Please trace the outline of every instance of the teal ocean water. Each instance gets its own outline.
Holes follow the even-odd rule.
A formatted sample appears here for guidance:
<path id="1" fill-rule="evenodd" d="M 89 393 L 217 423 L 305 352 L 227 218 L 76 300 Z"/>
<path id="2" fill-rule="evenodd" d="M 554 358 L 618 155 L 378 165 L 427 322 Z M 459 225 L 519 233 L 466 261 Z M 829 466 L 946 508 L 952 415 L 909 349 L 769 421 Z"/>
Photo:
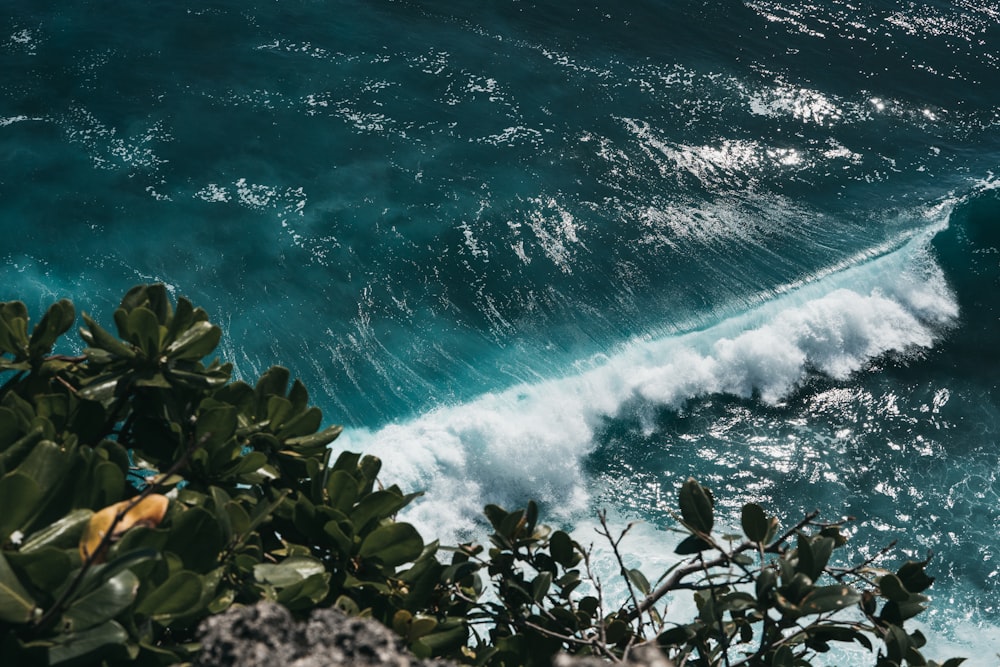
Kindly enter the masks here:
<path id="1" fill-rule="evenodd" d="M 540 500 L 552 521 L 587 531 L 597 508 L 607 508 L 622 521 L 642 519 L 628 558 L 652 569 L 677 540 L 666 528 L 678 483 L 691 474 L 716 489 L 724 518 L 734 523 L 741 503 L 857 516 L 857 543 L 899 542 L 896 560 L 933 553 L 934 601 L 925 632 L 942 648 L 931 656 L 967 655 L 972 665 L 993 665 L 1000 650 L 1000 389 L 1000 291 L 1000 9 L 984 2 L 718 0 L 464 3 L 435 0 L 147 2 L 0 0 L 0 299 L 23 299 L 35 315 L 59 296 L 106 320 L 129 285 L 157 280 L 206 307 L 226 331 L 222 353 L 247 380 L 278 362 L 304 380 L 329 421 L 349 427 L 339 446 L 380 453 L 390 479 L 428 495 L 409 515 L 428 535 L 476 537 L 481 506 Z"/>

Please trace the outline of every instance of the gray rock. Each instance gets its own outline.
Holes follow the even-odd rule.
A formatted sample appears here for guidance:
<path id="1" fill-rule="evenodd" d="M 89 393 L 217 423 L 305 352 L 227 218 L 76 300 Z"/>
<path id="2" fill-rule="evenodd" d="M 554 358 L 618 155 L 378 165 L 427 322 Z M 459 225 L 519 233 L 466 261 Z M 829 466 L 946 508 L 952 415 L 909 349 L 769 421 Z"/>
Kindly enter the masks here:
<path id="1" fill-rule="evenodd" d="M 393 632 L 374 620 L 351 617 L 334 608 L 314 610 L 306 621 L 297 622 L 284 607 L 269 601 L 252 606 L 234 606 L 226 612 L 206 619 L 199 628 L 202 647 L 194 662 L 194 667 L 458 667 L 449 661 L 418 659 L 407 650 L 403 641 Z M 629 667 L 674 667 L 654 645 L 639 645 L 632 648 L 623 664 Z M 600 658 L 558 655 L 553 662 L 554 667 L 609 667 L 610 662 Z"/>
<path id="2" fill-rule="evenodd" d="M 197 667 L 453 667 L 453 663 L 436 660 L 420 660 L 408 652 L 401 638 L 376 621 L 349 617 L 336 609 L 315 609 L 307 621 L 298 624 L 284 607 L 274 603 L 263 602 L 253 606 L 235 606 L 223 614 L 207 618 L 199 628 L 202 648 L 193 664 Z"/>
<path id="3" fill-rule="evenodd" d="M 616 664 L 631 667 L 674 667 L 674 663 L 668 660 L 656 646 L 649 644 L 639 644 L 631 649 L 623 662 Z M 565 654 L 556 655 L 553 661 L 553 667 L 608 667 L 612 664 L 605 659 L 594 656 L 573 656 Z"/>

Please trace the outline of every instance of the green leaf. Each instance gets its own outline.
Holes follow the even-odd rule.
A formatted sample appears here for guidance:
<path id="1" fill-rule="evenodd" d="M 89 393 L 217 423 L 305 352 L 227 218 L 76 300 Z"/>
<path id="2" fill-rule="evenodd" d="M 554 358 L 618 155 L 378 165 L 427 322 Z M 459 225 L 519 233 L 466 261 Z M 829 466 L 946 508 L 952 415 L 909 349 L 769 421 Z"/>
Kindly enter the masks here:
<path id="1" fill-rule="evenodd" d="M 115 356 L 132 360 L 135 356 L 135 351 L 106 330 L 101 327 L 84 312 L 82 317 L 87 326 L 87 330 L 81 327 L 79 331 L 81 337 L 89 346 L 101 349 Z"/>
<path id="2" fill-rule="evenodd" d="M 152 311 L 155 315 L 159 324 L 165 324 L 172 314 L 172 309 L 166 287 L 163 283 L 153 283 L 145 286 L 145 301 L 144 305 Z"/>
<path id="3" fill-rule="evenodd" d="M 21 551 L 8 553 L 8 559 L 11 565 L 22 572 L 34 586 L 43 591 L 52 593 L 62 585 L 73 568 L 73 562 L 66 550 L 49 546 L 26 552 L 22 547 Z"/>
<path id="4" fill-rule="evenodd" d="M 909 600 L 910 596 L 910 592 L 906 590 L 899 578 L 895 575 L 891 574 L 887 574 L 882 577 L 879 582 L 879 587 L 883 596 L 895 602 L 905 602 Z"/>
<path id="5" fill-rule="evenodd" d="M 814 581 L 820 577 L 832 553 L 834 545 L 834 539 L 827 537 L 812 538 L 799 532 L 797 542 L 798 563 L 796 570 L 804 574 Z"/>
<path id="6" fill-rule="evenodd" d="M 798 605 L 804 614 L 822 613 L 842 609 L 857 603 L 861 600 L 861 595 L 856 591 L 848 587 L 840 585 L 834 585 L 814 588 L 801 599 Z"/>
<path id="7" fill-rule="evenodd" d="M 460 624 L 453 627 L 429 634 L 417 639 L 413 646 L 415 651 L 420 651 L 427 657 L 444 655 L 465 645 L 468 637 L 468 628 L 464 625 Z"/>
<path id="8" fill-rule="evenodd" d="M 433 617 L 418 615 L 411 621 L 406 637 L 412 641 L 418 639 L 431 633 L 438 625 L 438 621 Z"/>
<path id="9" fill-rule="evenodd" d="M 267 413 L 267 404 L 270 396 L 285 396 L 290 376 L 288 369 L 280 366 L 273 366 L 261 375 L 255 387 L 255 414 L 259 417 L 264 417 Z"/>
<path id="10" fill-rule="evenodd" d="M 271 396 L 267 403 L 267 419 L 269 423 L 268 427 L 272 433 L 277 433 L 292 414 L 292 403 L 282 396 Z"/>
<path id="11" fill-rule="evenodd" d="M 901 663 L 905 654 L 909 648 L 912 648 L 912 641 L 903 628 L 893 625 L 889 625 L 885 630 L 885 635 L 884 640 L 888 657 L 897 663 Z"/>
<path id="12" fill-rule="evenodd" d="M 572 567 L 577 561 L 572 539 L 565 531 L 556 531 L 551 536 L 549 542 L 549 547 L 552 558 L 558 563 L 565 567 Z"/>
<path id="13" fill-rule="evenodd" d="M 498 530 L 498 533 L 509 540 L 514 541 L 522 536 L 527 522 L 525 516 L 525 510 L 521 509 L 512 512 L 505 517 Z"/>
<path id="14" fill-rule="evenodd" d="M 231 501 L 224 504 L 224 510 L 228 517 L 230 525 L 235 536 L 239 537 L 244 535 L 250 531 L 251 521 L 249 515 L 242 505 L 236 501 Z"/>
<path id="15" fill-rule="evenodd" d="M 729 610 L 738 612 L 756 608 L 757 604 L 757 600 L 753 596 L 748 593 L 740 592 L 734 592 L 723 596 L 720 600 L 720 608 L 723 610 Z"/>
<path id="16" fill-rule="evenodd" d="M 4 407 L 0 407 L 0 452 L 4 451 L 7 447 L 18 440 L 22 435 L 16 413 L 11 409 Z"/>
<path id="17" fill-rule="evenodd" d="M 12 354 L 16 357 L 23 357 L 27 350 L 28 341 L 26 333 L 27 311 L 23 303 L 19 302 L 5 302 L 0 304 L 0 353 L 5 352 Z"/>
<path id="18" fill-rule="evenodd" d="M 169 622 L 173 617 L 188 615 L 199 611 L 204 589 L 202 577 L 189 570 L 181 570 L 171 575 L 168 579 L 142 599 L 135 612 L 162 623 Z"/>
<path id="19" fill-rule="evenodd" d="M 757 596 L 762 602 L 766 601 L 770 593 L 777 586 L 777 576 L 773 568 L 769 568 L 761 569 L 755 583 L 755 591 Z"/>
<path id="20" fill-rule="evenodd" d="M 143 549 L 142 550 L 132 551 L 116 557 L 104 564 L 94 566 L 85 571 L 77 589 L 77 596 L 83 596 L 100 587 L 107 581 L 122 572 L 133 568 L 143 563 L 158 560 L 163 556 L 155 549 Z M 79 573 L 80 569 L 76 569 L 72 574 L 74 578 Z M 59 590 L 60 594 L 65 591 Z"/>
<path id="21" fill-rule="evenodd" d="M 814 581 L 818 579 L 824 571 L 828 563 L 835 545 L 834 539 L 827 537 L 820 537 L 812 540 L 813 570 L 813 577 Z"/>
<path id="22" fill-rule="evenodd" d="M 926 610 L 927 597 L 919 594 L 912 594 L 909 600 L 902 602 L 891 600 L 886 602 L 880 615 L 881 618 L 889 623 L 901 625 L 907 620 L 916 616 Z"/>
<path id="23" fill-rule="evenodd" d="M 197 572 L 206 572 L 217 567 L 220 553 L 224 544 L 224 540 L 219 521 L 214 514 L 201 507 L 191 507 L 175 516 L 166 550 L 174 553 L 183 560 L 185 568 Z"/>
<path id="24" fill-rule="evenodd" d="M 447 584 L 452 584 L 460 581 L 466 577 L 473 574 L 481 568 L 477 563 L 470 561 L 455 563 L 444 569 L 441 575 L 441 581 Z"/>
<path id="25" fill-rule="evenodd" d="M 115 464 L 95 456 L 90 459 L 87 470 L 76 480 L 73 503 L 74 506 L 100 509 L 120 500 L 124 493 L 125 479 L 122 470 Z"/>
<path id="26" fill-rule="evenodd" d="M 358 493 L 358 486 L 353 476 L 342 470 L 334 470 L 327 479 L 326 490 L 330 506 L 344 513 L 348 513 L 354 505 L 357 499 Z"/>
<path id="27" fill-rule="evenodd" d="M 203 358 L 215 350 L 221 338 L 221 329 L 204 320 L 193 324 L 166 347 L 165 354 L 171 359 L 189 360 L 196 361 Z"/>
<path id="28" fill-rule="evenodd" d="M 493 504 L 487 504 L 484 509 L 484 513 L 494 529 L 499 532 L 501 526 L 509 513 L 505 510 L 497 505 Z"/>
<path id="29" fill-rule="evenodd" d="M 420 494 L 412 494 L 405 496 L 389 490 L 375 492 L 361 499 L 349 516 L 352 521 L 358 533 L 363 533 L 371 521 L 379 521 L 394 515 L 406 506 L 414 498 Z"/>
<path id="30" fill-rule="evenodd" d="M 333 541 L 336 548 L 343 557 L 351 556 L 353 548 L 353 541 L 344 531 L 339 522 L 335 520 L 331 520 L 324 524 L 323 530 Z"/>
<path id="31" fill-rule="evenodd" d="M 168 368 L 167 373 L 171 381 L 184 387 L 200 391 L 206 391 L 223 387 L 229 380 L 232 368 L 230 364 L 226 364 L 215 370 L 207 370 L 189 371 L 174 367 Z"/>
<path id="32" fill-rule="evenodd" d="M 625 572 L 630 582 L 644 595 L 650 595 L 651 588 L 648 580 L 640 570 L 636 569 L 626 569 Z"/>
<path id="33" fill-rule="evenodd" d="M 714 501 L 709 490 L 690 477 L 682 486 L 679 496 L 679 503 L 684 522 L 694 530 L 706 534 L 710 534 L 714 523 Z"/>
<path id="34" fill-rule="evenodd" d="M 764 541 L 767 536 L 769 528 L 767 518 L 763 509 L 758 505 L 754 503 L 749 503 L 743 506 L 741 520 L 743 532 L 751 542 L 759 543 Z"/>
<path id="35" fill-rule="evenodd" d="M 0 544 L 4 543 L 15 530 L 24 529 L 26 524 L 34 514 L 39 505 L 43 502 L 45 490 L 41 489 L 35 480 L 20 472 L 14 471 L 0 478 L 0 512 Z"/>
<path id="36" fill-rule="evenodd" d="M 340 595 L 336 600 L 333 606 L 348 616 L 357 617 L 360 613 L 360 609 L 357 604 L 350 598 L 344 595 Z"/>
<path id="37" fill-rule="evenodd" d="M 327 446 L 335 440 L 343 432 L 343 427 L 339 425 L 335 425 L 327 428 L 317 433 L 300 437 L 289 438 L 285 441 L 285 445 L 304 455 L 317 455 L 325 450 Z"/>
<path id="38" fill-rule="evenodd" d="M 288 393 L 288 398 L 292 403 L 294 413 L 298 414 L 306 410 L 308 406 L 308 392 L 306 388 L 300 380 L 296 379 L 293 383 L 291 388 Z"/>
<path id="39" fill-rule="evenodd" d="M 131 287 L 123 297 L 119 307 L 127 314 L 134 309 L 148 303 L 149 300 L 148 295 L 150 285 L 141 284 Z"/>
<path id="40" fill-rule="evenodd" d="M 284 422 L 277 433 L 280 439 L 284 439 L 302 437 L 315 433 L 321 424 L 322 420 L 322 411 L 318 408 L 312 407 L 296 414 L 294 406 L 290 401 L 293 417 Z M 271 429 L 274 430 L 273 424 Z"/>
<path id="41" fill-rule="evenodd" d="M 787 645 L 782 645 L 774 652 L 773 657 L 770 663 L 772 667 L 795 667 L 795 658 L 791 648 Z"/>
<path id="42" fill-rule="evenodd" d="M 697 622 L 689 625 L 680 625 L 669 629 L 661 633 L 657 636 L 657 644 L 663 648 L 672 648 L 686 643 L 697 636 L 697 632 L 702 626 L 701 622 Z"/>
<path id="43" fill-rule="evenodd" d="M 322 562 L 310 557 L 292 556 L 278 563 L 260 563 L 254 566 L 254 576 L 257 581 L 267 583 L 278 588 L 283 588 L 300 582 L 314 575 L 325 573 L 325 569 Z"/>
<path id="44" fill-rule="evenodd" d="M 135 600 L 139 587 L 139 578 L 130 570 L 123 570 L 103 583 L 101 586 L 74 600 L 62 616 L 62 627 L 69 632 L 80 632 L 107 622 L 129 606 Z"/>
<path id="45" fill-rule="evenodd" d="M 29 355 L 34 358 L 49 353 L 57 339 L 71 327 L 75 316 L 75 310 L 72 302 L 67 299 L 63 299 L 52 305 L 34 328 L 29 343 Z"/>
<path id="46" fill-rule="evenodd" d="M 382 463 L 378 457 L 371 455 L 363 455 L 359 463 L 358 468 L 362 475 L 364 481 L 360 490 L 362 495 L 370 493 L 381 469 Z"/>
<path id="47" fill-rule="evenodd" d="M 856 642 L 860 644 L 870 651 L 873 650 L 873 645 L 870 639 L 862 632 L 852 627 L 832 626 L 821 626 L 817 625 L 810 628 L 809 633 L 810 637 L 825 642 L 831 641 L 850 642 Z"/>
<path id="48" fill-rule="evenodd" d="M 932 585 L 934 578 L 927 575 L 925 569 L 930 559 L 922 561 L 908 561 L 902 565 L 896 573 L 896 575 L 906 590 L 912 593 L 921 593 Z"/>
<path id="49" fill-rule="evenodd" d="M 63 430 L 65 424 L 69 413 L 69 397 L 65 394 L 36 394 L 34 397 L 37 415 L 47 419 L 57 426 L 57 430 Z"/>
<path id="50" fill-rule="evenodd" d="M 142 350 L 147 359 L 153 360 L 158 359 L 160 350 L 160 332 L 159 323 L 154 313 L 146 307 L 137 307 L 127 315 L 127 325 L 129 334 L 128 339 L 140 349 Z"/>
<path id="51" fill-rule="evenodd" d="M 385 566 L 394 567 L 416 560 L 423 550 L 424 544 L 422 538 L 412 525 L 404 523 L 392 523 L 375 529 L 361 543 L 359 554 L 362 558 L 378 558 Z"/>
<path id="52" fill-rule="evenodd" d="M 630 635 L 630 629 L 628 624 L 621 620 L 615 619 L 606 626 L 605 633 L 608 644 L 616 644 L 625 640 Z"/>
<path id="53" fill-rule="evenodd" d="M 50 440 L 42 440 L 33 447 L 30 453 L 26 458 L 17 468 L 17 472 L 25 475 L 35 481 L 43 493 L 50 496 L 58 488 L 57 484 L 67 472 L 71 463 L 64 449 Z"/>
<path id="54" fill-rule="evenodd" d="M 713 548 L 710 543 L 695 535 L 691 535 L 678 544 L 674 551 L 680 555 L 691 555 Z"/>
<path id="55" fill-rule="evenodd" d="M 227 474 L 233 476 L 251 475 L 258 472 L 267 465 L 268 459 L 267 455 L 261 452 L 251 452 L 236 459 L 232 468 L 227 470 Z"/>
<path id="56" fill-rule="evenodd" d="M 128 634 L 122 626 L 115 621 L 109 621 L 104 624 L 84 631 L 57 635 L 55 639 L 55 645 L 48 649 L 48 665 L 56 665 L 85 656 L 111 645 L 124 645 L 128 640 Z"/>
<path id="57" fill-rule="evenodd" d="M 114 399 L 118 389 L 119 383 L 125 383 L 121 386 L 126 386 L 135 374 L 131 371 L 124 372 L 114 371 L 89 379 L 77 393 L 79 398 L 89 401 L 96 401 L 107 407 Z"/>
<path id="58" fill-rule="evenodd" d="M 196 437 L 198 442 L 204 442 L 206 447 L 219 444 L 228 441 L 233 435 L 236 429 L 237 421 L 237 412 L 235 406 L 219 403 L 211 399 L 206 399 L 200 406 L 197 414 L 196 429 Z"/>
<path id="59" fill-rule="evenodd" d="M 328 595 L 330 574 L 322 572 L 312 575 L 296 583 L 281 590 L 276 597 L 276 601 L 291 610 L 303 610 L 313 608 Z"/>
<path id="60" fill-rule="evenodd" d="M 9 371 L 29 371 L 32 369 L 30 362 L 26 361 L 20 362 L 14 362 L 0 357 L 0 372 Z"/>
<path id="61" fill-rule="evenodd" d="M 552 583 L 552 573 L 547 571 L 543 571 L 536 576 L 532 583 L 532 599 L 538 604 L 542 604 L 545 596 L 548 592 Z"/>
<path id="62" fill-rule="evenodd" d="M 0 550 L 0 621 L 11 623 L 25 623 L 31 620 L 36 604 L 17 577 L 4 556 Z"/>
<path id="63" fill-rule="evenodd" d="M 196 321 L 194 308 L 191 302 L 187 299 L 183 297 L 178 297 L 176 309 L 171 318 L 169 324 L 165 341 L 176 342 L 179 336 L 183 333 L 189 330 Z"/>
<path id="64" fill-rule="evenodd" d="M 361 454 L 347 451 L 342 451 L 338 456 L 334 464 L 331 468 L 331 471 L 343 471 L 353 476 L 357 471 Z"/>

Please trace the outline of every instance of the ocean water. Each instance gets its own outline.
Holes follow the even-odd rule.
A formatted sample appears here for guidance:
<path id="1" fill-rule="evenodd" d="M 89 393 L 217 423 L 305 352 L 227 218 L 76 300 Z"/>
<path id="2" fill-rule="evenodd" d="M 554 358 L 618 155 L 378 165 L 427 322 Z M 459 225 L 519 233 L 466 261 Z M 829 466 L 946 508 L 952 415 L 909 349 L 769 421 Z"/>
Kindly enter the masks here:
<path id="1" fill-rule="evenodd" d="M 482 536 L 481 506 L 539 500 L 551 522 L 589 532 L 597 509 L 643 523 L 627 546 L 633 563 L 654 570 L 678 539 L 667 528 L 679 483 L 691 474 L 716 489 L 723 521 L 736 525 L 740 505 L 751 500 L 789 515 L 815 508 L 858 517 L 856 541 L 863 553 L 896 538 L 894 561 L 933 554 L 933 605 L 925 625 L 936 656 L 969 655 L 971 665 L 993 665 L 1000 650 L 1000 451 L 999 328 L 1000 321 L 1000 9 L 988 2 L 714 0 L 466 3 L 435 0 L 148 2 L 0 0 L 0 300 L 22 298 L 36 315 L 59 296 L 106 320 L 129 285 L 158 280 L 205 307 L 227 332 L 220 351 L 246 380 L 279 362 L 303 379 L 330 422 L 348 426 L 338 446 L 380 454 L 387 478 L 428 494 L 408 515 L 426 534 L 458 539 Z"/>

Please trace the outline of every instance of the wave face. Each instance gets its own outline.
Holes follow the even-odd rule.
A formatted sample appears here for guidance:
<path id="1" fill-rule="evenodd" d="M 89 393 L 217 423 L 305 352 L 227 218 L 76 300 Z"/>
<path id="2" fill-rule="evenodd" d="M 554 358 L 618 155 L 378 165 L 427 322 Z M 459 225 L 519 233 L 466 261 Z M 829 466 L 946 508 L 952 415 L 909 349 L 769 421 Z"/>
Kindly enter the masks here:
<path id="1" fill-rule="evenodd" d="M 932 629 L 972 656 L 1000 651 L 989 638 L 1000 621 L 993 555 L 998 549 L 996 339 L 998 122 L 1000 17 L 988 3 L 830 2 L 597 0 L 586 5 L 538 0 L 470 6 L 437 0 L 214 2 L 211 7 L 83 0 L 68 5 L 43 0 L 0 5 L 0 225 L 5 235 L 0 299 L 22 298 L 35 313 L 62 295 L 106 318 L 128 285 L 157 280 L 207 308 L 228 332 L 221 352 L 246 379 L 279 362 L 303 379 L 330 420 L 349 426 L 342 445 L 381 453 L 394 480 L 429 492 L 410 517 L 431 533 L 478 536 L 480 506 L 539 498 L 557 521 L 583 526 L 600 506 L 663 528 L 678 481 L 692 473 L 719 490 L 731 513 L 744 501 L 861 516 L 859 535 L 933 550 L 939 571 Z M 655 535 L 635 546 L 637 560 L 656 560 Z"/>
<path id="2" fill-rule="evenodd" d="M 934 227 L 893 251 L 796 289 L 697 332 L 630 340 L 611 351 L 577 363 L 574 372 L 557 378 L 521 384 L 373 431 L 354 429 L 346 447 L 379 453 L 387 462 L 392 478 L 405 480 L 412 486 L 432 486 L 430 497 L 415 514 L 439 531 L 443 523 L 458 531 L 487 502 L 517 503 L 532 494 L 565 519 L 571 519 L 589 506 L 584 461 L 601 441 L 596 435 L 608 427 L 606 421 L 630 415 L 651 431 L 658 412 L 675 412 L 707 396 L 726 395 L 773 408 L 816 381 L 817 376 L 846 382 L 875 360 L 891 354 L 908 356 L 931 347 L 958 316 L 958 302 L 928 251 Z"/>

